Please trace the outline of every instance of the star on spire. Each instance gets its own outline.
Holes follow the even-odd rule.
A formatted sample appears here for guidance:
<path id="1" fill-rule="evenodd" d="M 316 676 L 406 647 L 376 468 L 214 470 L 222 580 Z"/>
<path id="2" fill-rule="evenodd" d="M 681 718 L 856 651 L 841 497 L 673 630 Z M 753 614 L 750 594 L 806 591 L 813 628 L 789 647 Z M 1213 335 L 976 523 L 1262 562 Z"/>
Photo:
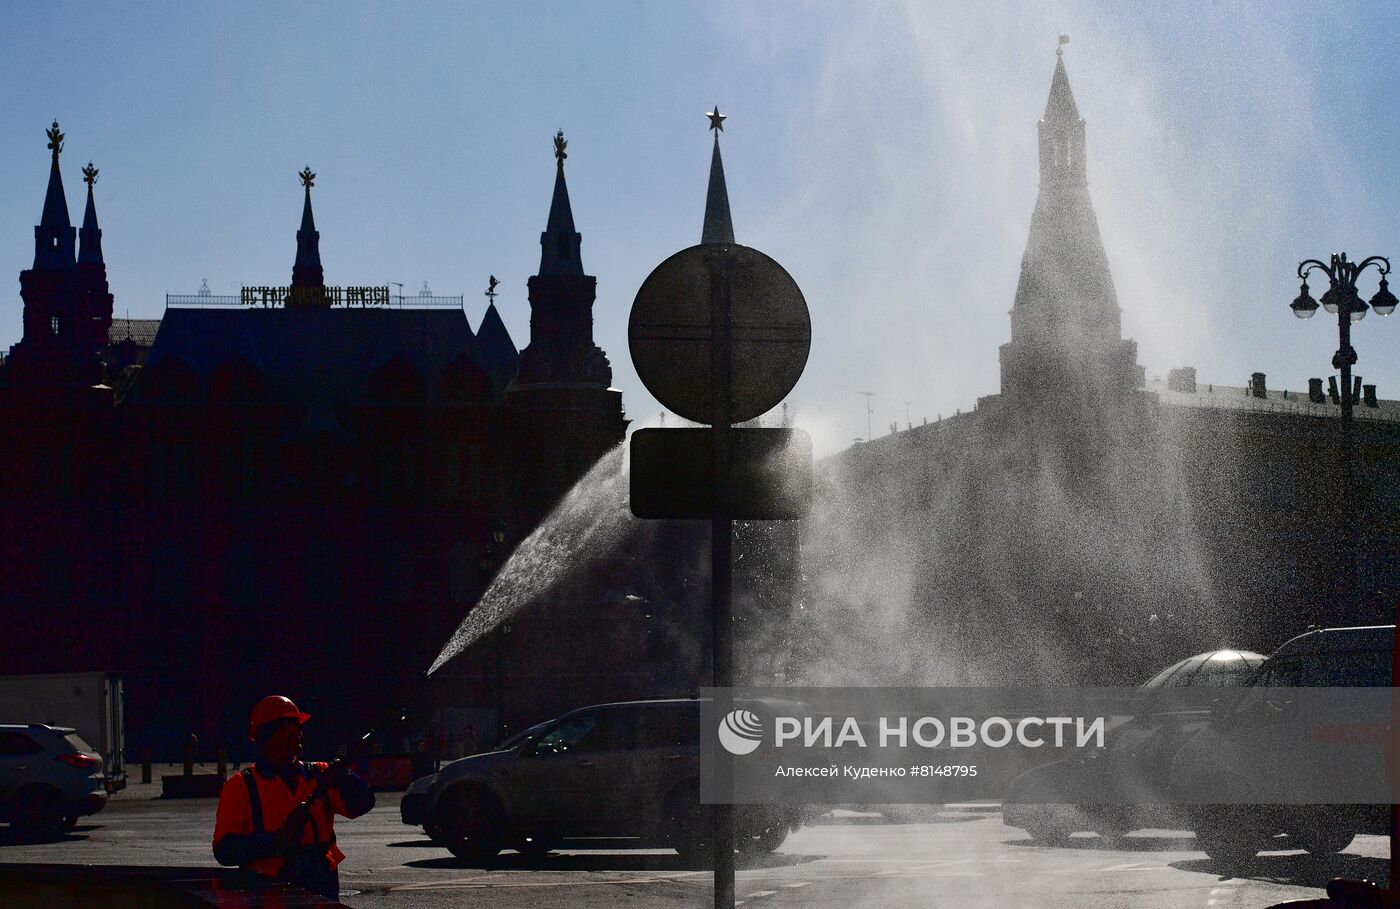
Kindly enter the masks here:
<path id="1" fill-rule="evenodd" d="M 308 190 L 314 185 L 315 173 L 311 171 L 308 164 L 298 175 L 304 188 Z"/>
<path id="2" fill-rule="evenodd" d="M 717 133 L 723 131 L 723 120 L 727 119 L 727 115 L 720 114 L 717 104 L 712 111 L 706 112 L 705 116 L 710 119 L 710 129 Z"/>
<path id="3" fill-rule="evenodd" d="M 565 139 L 561 129 L 556 132 L 554 139 L 554 153 L 557 160 L 558 166 L 562 168 L 564 160 L 567 156 L 566 149 L 568 143 Z"/>
<path id="4" fill-rule="evenodd" d="M 1068 34 L 1061 33 L 1058 37 L 1058 46 L 1056 52 L 1057 56 L 1063 56 L 1063 47 L 1070 42 L 1070 38 Z"/>
<path id="5" fill-rule="evenodd" d="M 52 153 L 53 161 L 57 162 L 62 149 L 63 143 L 65 136 L 60 130 L 58 121 L 54 120 L 51 127 L 45 132 L 49 140 L 47 147 Z"/>
<path id="6" fill-rule="evenodd" d="M 86 167 L 83 168 L 81 172 L 85 183 L 90 187 L 94 185 L 98 176 L 99 170 L 93 166 L 93 162 L 89 161 Z"/>

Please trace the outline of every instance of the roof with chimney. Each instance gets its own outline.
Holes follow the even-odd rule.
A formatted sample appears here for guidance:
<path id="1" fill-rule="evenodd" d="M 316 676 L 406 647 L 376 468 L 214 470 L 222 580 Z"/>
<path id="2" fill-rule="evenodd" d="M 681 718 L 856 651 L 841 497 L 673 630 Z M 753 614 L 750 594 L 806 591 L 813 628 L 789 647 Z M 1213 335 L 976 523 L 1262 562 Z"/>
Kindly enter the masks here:
<path id="1" fill-rule="evenodd" d="M 1161 404 L 1170 407 L 1198 408 L 1323 417 L 1339 419 L 1340 406 L 1327 397 L 1324 383 L 1324 402 L 1318 403 L 1311 400 L 1307 388 L 1274 389 L 1199 383 L 1190 384 L 1153 378 L 1146 383 L 1146 390 L 1156 395 Z M 1353 417 L 1359 421 L 1400 422 L 1400 400 L 1378 399 L 1374 408 L 1361 400 L 1353 405 Z"/>

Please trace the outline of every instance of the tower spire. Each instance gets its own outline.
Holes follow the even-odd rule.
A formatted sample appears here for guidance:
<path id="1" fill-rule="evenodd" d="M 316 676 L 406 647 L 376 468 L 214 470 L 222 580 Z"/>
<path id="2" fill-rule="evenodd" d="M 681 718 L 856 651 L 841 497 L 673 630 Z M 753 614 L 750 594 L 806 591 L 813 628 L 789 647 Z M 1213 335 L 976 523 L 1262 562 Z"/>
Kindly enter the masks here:
<path id="1" fill-rule="evenodd" d="M 304 188 L 304 204 L 301 225 L 297 233 L 297 250 L 291 285 L 294 291 L 319 291 L 324 289 L 324 274 L 319 251 L 319 231 L 316 230 L 310 195 L 316 175 L 307 165 L 298 175 Z M 314 296 L 318 304 L 324 301 L 320 294 L 305 294 L 299 295 L 294 293 L 295 304 L 309 303 Z"/>
<path id="2" fill-rule="evenodd" d="M 593 343 L 593 306 L 596 296 L 596 277 L 584 274 L 580 253 L 581 236 L 575 229 L 564 173 L 567 143 L 561 130 L 553 136 L 556 173 L 553 196 L 546 229 L 540 236 L 542 254 L 539 271 L 527 281 L 530 308 L 530 342 L 520 354 L 519 368 L 515 381 L 516 387 L 544 384 L 607 389 L 611 382 L 611 370 L 606 355 Z M 488 306 L 488 317 L 494 316 L 494 304 Z"/>
<path id="3" fill-rule="evenodd" d="M 87 188 L 86 208 L 81 229 L 79 233 L 80 247 L 78 258 L 79 264 L 89 264 L 100 265 L 104 263 L 101 241 L 102 232 L 98 224 L 94 198 L 94 187 L 99 172 L 90 161 L 82 171 Z"/>
<path id="4" fill-rule="evenodd" d="M 1069 43 L 1069 36 L 1061 33 L 1056 54 L 1057 58 L 1050 91 L 1043 118 L 1048 121 L 1054 120 L 1075 121 L 1079 119 L 1079 113 L 1071 91 L 1067 74 L 1063 62 L 1064 46 Z"/>
<path id="5" fill-rule="evenodd" d="M 1040 171 L 1042 185 L 1058 182 L 1086 183 L 1085 154 L 1085 127 L 1073 95 L 1063 60 L 1063 47 L 1069 40 L 1067 35 L 1061 35 L 1049 93 L 1043 116 L 1038 125 L 1040 152 Z"/>
<path id="6" fill-rule="evenodd" d="M 1085 126 L 1071 93 L 1062 53 L 1067 36 L 1061 37 L 1044 117 L 1037 124 L 1040 153 L 1040 186 L 1032 216 L 1012 313 L 1012 341 L 1001 348 L 1002 392 L 1014 400 L 1058 402 L 1094 400 L 1096 395 L 1124 396 L 1141 385 L 1143 369 L 1136 364 L 1136 344 L 1122 337 L 1120 308 L 1085 176 Z"/>
<path id="7" fill-rule="evenodd" d="M 723 131 L 723 121 L 728 117 L 720 113 L 717 104 L 714 109 L 706 114 L 710 121 L 710 128 L 714 133 L 712 159 L 701 240 L 701 244 L 718 243 L 735 243 L 726 184 L 718 138 L 719 133 Z"/>
<path id="8" fill-rule="evenodd" d="M 581 236 L 575 229 L 564 171 L 567 143 L 561 129 L 554 135 L 554 151 L 557 167 L 553 194 L 546 228 L 540 239 L 542 250 L 540 267 L 538 272 L 539 276 L 584 275 L 581 259 Z"/>
<path id="9" fill-rule="evenodd" d="M 51 152 L 51 167 L 41 219 L 35 230 L 35 256 L 33 269 L 43 271 L 63 270 L 74 267 L 76 231 L 71 224 L 59 166 L 59 159 L 65 138 L 56 119 L 46 133 L 49 140 L 47 147 Z"/>

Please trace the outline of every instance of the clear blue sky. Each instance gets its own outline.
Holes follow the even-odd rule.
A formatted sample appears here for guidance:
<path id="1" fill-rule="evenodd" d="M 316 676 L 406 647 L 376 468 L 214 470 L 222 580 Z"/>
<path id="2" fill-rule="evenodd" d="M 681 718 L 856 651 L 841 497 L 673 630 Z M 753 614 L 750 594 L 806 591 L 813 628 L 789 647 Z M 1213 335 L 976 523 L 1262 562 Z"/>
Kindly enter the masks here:
<path id="1" fill-rule="evenodd" d="M 63 162 L 73 220 L 81 219 L 80 165 L 95 161 L 105 250 L 118 316 L 158 317 L 166 292 L 193 292 L 206 277 L 216 294 L 289 280 L 301 201 L 295 172 L 308 163 L 318 174 L 315 203 L 328 284 L 428 283 L 437 293 L 466 295 L 472 325 L 479 321 L 488 273 L 502 280 L 499 308 L 520 347 L 529 338 L 525 281 L 536 269 L 554 169 L 550 137 L 560 127 L 569 139 L 568 177 L 587 270 L 599 278 L 594 327 L 634 421 L 654 421 L 658 409 L 631 372 L 625 338 L 627 308 L 650 268 L 698 239 L 710 151 L 703 112 L 716 103 L 729 115 L 723 144 L 737 238 L 784 263 L 804 289 L 814 316 L 813 358 L 791 402 L 825 451 L 866 433 L 861 391 L 875 391 L 877 433 L 892 421 L 951 413 L 998 389 L 996 347 L 1009 338 L 1009 310 L 1036 188 L 1035 124 L 1045 101 L 1059 32 L 1072 35 L 1065 62 L 1087 127 L 1090 184 L 1130 334 L 1150 375 L 1193 364 L 1204 383 L 1241 384 L 1252 370 L 1268 372 L 1271 386 L 1297 388 L 1328 367 L 1336 330 L 1289 316 L 1297 260 L 1338 251 L 1400 255 L 1399 14 L 1393 5 L 1155 4 L 556 3 L 442 4 L 89 4 L 12 2 L 0 8 L 0 82 L 9 87 L 0 110 L 0 274 L 12 282 L 0 302 L 0 345 L 20 337 L 19 271 L 29 266 L 48 165 L 43 130 L 56 116 L 68 136 Z M 1400 321 L 1370 317 L 1356 332 L 1360 374 L 1400 398 Z"/>

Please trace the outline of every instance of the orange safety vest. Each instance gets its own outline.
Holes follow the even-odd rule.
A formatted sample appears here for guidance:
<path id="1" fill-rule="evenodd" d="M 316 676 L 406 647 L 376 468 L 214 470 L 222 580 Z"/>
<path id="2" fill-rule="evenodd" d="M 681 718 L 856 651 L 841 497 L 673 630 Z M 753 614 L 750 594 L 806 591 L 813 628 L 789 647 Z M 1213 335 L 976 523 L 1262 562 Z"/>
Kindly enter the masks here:
<path id="1" fill-rule="evenodd" d="M 225 835 L 276 832 L 294 808 L 308 799 L 317 788 L 327 785 L 320 776 L 329 765 L 323 762 L 299 762 L 295 792 L 276 774 L 269 780 L 250 767 L 226 779 L 221 792 L 213 841 L 215 847 Z M 325 845 L 327 861 L 333 869 L 345 858 L 336 844 L 333 823 L 334 815 L 348 816 L 342 796 L 336 788 L 328 788 L 328 798 L 318 798 L 310 807 L 311 823 L 306 825 L 301 839 L 304 845 Z M 279 856 L 255 860 L 247 867 L 266 876 L 277 877 L 287 859 Z"/>

